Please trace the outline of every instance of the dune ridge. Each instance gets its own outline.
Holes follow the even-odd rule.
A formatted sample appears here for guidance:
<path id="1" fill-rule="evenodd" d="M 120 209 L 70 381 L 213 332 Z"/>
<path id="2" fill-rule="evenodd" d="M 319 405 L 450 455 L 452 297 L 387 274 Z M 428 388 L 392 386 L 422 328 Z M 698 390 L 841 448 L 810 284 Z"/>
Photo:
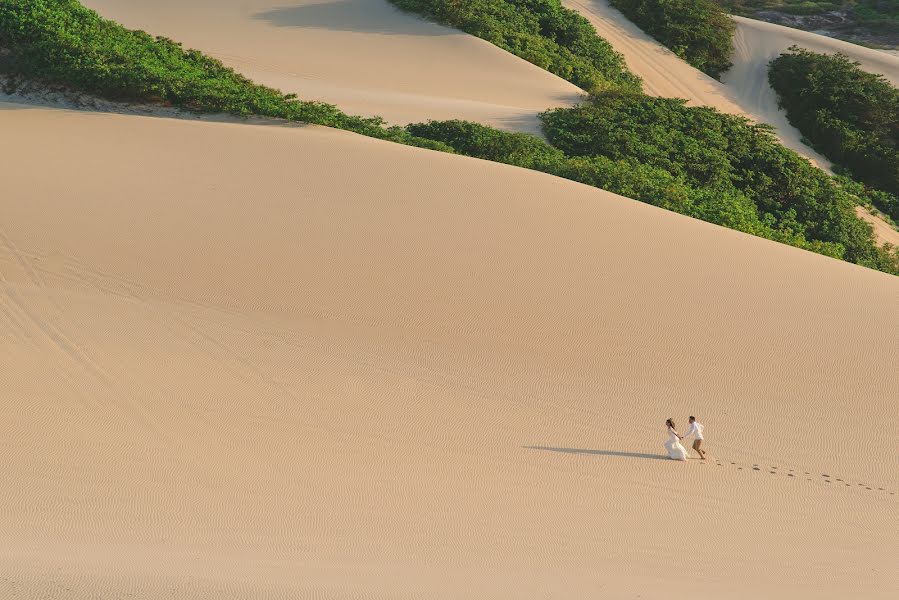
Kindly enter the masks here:
<path id="1" fill-rule="evenodd" d="M 895 406 L 899 285 L 896 278 L 693 220 L 582 185 L 503 165 L 419 150 L 328 129 L 182 121 L 0 105 L 6 192 L 0 199 L 0 329 L 5 475 L 0 486 L 0 593 L 88 599 L 97 595 L 189 598 L 310 597 L 347 598 L 609 596 L 657 596 L 688 585 L 697 597 L 890 598 L 897 588 L 895 440 L 899 432 Z M 679 464 L 660 459 L 664 417 L 701 416 L 714 462 Z"/>
<path id="2" fill-rule="evenodd" d="M 579 88 L 484 41 L 401 12 L 385 0 L 295 0 L 287 5 L 264 0 L 191 0 L 161 0 L 150 4 L 136 0 L 87 0 L 82 4 L 126 26 L 177 39 L 209 54 L 257 82 L 304 98 L 332 103 L 351 115 L 380 116 L 395 125 L 434 119 L 467 119 L 515 131 L 540 132 L 537 114 L 547 108 L 575 104 L 584 92 Z"/>
<path id="3" fill-rule="evenodd" d="M 755 121 L 772 125 L 779 140 L 786 146 L 825 170 L 830 170 L 831 162 L 802 141 L 803 135 L 787 121 L 785 112 L 778 107 L 776 95 L 767 81 L 767 63 L 794 44 L 821 53 L 842 53 L 861 63 L 864 70 L 882 74 L 895 85 L 899 78 L 899 57 L 812 33 L 736 16 L 735 51 L 732 58 L 733 66 L 724 73 L 720 82 L 692 67 L 639 28 L 605 0 L 562 0 L 563 5 L 578 12 L 590 20 L 600 36 L 604 37 L 624 56 L 629 68 L 643 80 L 644 91 L 650 95 L 683 98 L 693 105 L 711 106 L 723 112 L 745 116 Z M 899 231 L 877 216 L 870 214 L 860 207 L 856 214 L 872 225 L 879 241 L 899 246 Z"/>

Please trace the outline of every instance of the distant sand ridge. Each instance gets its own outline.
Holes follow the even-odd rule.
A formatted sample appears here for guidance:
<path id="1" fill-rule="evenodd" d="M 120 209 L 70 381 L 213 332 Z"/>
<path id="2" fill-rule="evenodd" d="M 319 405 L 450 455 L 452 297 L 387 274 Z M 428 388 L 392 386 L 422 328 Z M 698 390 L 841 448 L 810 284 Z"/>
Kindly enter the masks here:
<path id="1" fill-rule="evenodd" d="M 840 52 L 862 63 L 862 68 L 883 75 L 895 85 L 899 85 L 899 57 L 819 35 L 741 17 L 734 17 L 736 24 L 734 64 L 723 76 L 719 82 L 692 67 L 640 29 L 609 4 L 608 0 L 562 0 L 563 4 L 587 17 L 600 35 L 610 41 L 616 49 L 624 55 L 629 68 L 644 80 L 644 91 L 656 96 L 685 98 L 695 105 L 712 106 L 724 112 L 744 115 L 752 119 L 773 125 L 785 145 L 823 166 L 829 166 L 829 161 L 803 144 L 799 132 L 789 124 L 783 112 L 777 106 L 776 96 L 767 81 L 767 63 L 794 44 L 818 52 L 830 54 Z"/>
<path id="2" fill-rule="evenodd" d="M 734 17 L 736 24 L 734 63 L 719 82 L 687 64 L 625 17 L 606 0 L 561 0 L 564 5 L 579 12 L 592 23 L 600 35 L 608 40 L 623 55 L 630 70 L 643 79 L 645 92 L 656 96 L 684 98 L 694 105 L 711 106 L 723 112 L 740 115 L 774 126 L 776 134 L 783 144 L 823 168 L 830 169 L 831 161 L 803 143 L 803 136 L 788 121 L 784 112 L 778 108 L 776 95 L 767 81 L 767 63 L 795 44 L 816 52 L 829 54 L 840 52 L 857 61 L 868 71 L 884 75 L 893 85 L 899 85 L 899 57 L 819 35 L 741 17 Z M 858 215 L 872 224 L 879 240 L 899 246 L 899 232 L 887 223 L 859 208 Z"/>
<path id="3" fill-rule="evenodd" d="M 317 100 L 336 104 L 347 113 L 382 117 L 395 125 L 436 119 L 467 119 L 507 129 L 538 132 L 537 114 L 547 108 L 574 104 L 584 92 L 579 88 L 480 39 L 403 13 L 385 0 L 294 0 L 280 3 L 270 0 L 86 0 L 83 4 L 127 26 L 170 37 L 208 53 L 257 82 L 300 95 L 305 100 Z"/>

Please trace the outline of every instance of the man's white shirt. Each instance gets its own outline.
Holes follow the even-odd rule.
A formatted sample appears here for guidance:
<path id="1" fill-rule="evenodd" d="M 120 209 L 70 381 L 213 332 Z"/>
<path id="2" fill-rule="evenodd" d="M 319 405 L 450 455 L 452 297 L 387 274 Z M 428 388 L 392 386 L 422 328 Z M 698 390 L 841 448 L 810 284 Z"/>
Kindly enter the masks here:
<path id="1" fill-rule="evenodd" d="M 703 425 L 695 421 L 689 425 L 690 427 L 686 434 L 682 437 L 685 439 L 695 434 L 696 439 L 703 440 Z"/>

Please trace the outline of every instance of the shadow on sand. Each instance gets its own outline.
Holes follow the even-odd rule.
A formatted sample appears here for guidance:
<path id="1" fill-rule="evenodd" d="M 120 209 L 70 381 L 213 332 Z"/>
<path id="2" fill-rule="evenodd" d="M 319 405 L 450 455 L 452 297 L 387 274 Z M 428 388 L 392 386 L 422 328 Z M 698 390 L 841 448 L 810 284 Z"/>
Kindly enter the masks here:
<path id="1" fill-rule="evenodd" d="M 452 30 L 437 26 L 402 12 L 390 4 L 383 10 L 372 10 L 364 5 L 363 0 L 332 0 L 320 2 L 278 7 L 254 14 L 253 19 L 265 21 L 275 26 L 334 30 L 367 33 L 418 35 L 443 35 L 454 34 Z"/>
<path id="2" fill-rule="evenodd" d="M 524 449 L 547 451 L 571 454 L 580 454 L 632 458 L 659 460 L 670 460 L 667 455 L 616 451 L 608 450 L 582 449 L 538 446 L 523 446 Z"/>

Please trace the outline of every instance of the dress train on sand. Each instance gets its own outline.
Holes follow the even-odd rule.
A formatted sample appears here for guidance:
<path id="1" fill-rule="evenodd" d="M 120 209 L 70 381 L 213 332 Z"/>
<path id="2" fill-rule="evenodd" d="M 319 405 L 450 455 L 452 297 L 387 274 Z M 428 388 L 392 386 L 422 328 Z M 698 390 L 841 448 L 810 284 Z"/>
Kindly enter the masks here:
<path id="1" fill-rule="evenodd" d="M 684 461 L 689 457 L 688 452 L 680 442 L 680 441 L 673 429 L 669 428 L 668 430 L 669 438 L 664 444 L 670 459 Z"/>

